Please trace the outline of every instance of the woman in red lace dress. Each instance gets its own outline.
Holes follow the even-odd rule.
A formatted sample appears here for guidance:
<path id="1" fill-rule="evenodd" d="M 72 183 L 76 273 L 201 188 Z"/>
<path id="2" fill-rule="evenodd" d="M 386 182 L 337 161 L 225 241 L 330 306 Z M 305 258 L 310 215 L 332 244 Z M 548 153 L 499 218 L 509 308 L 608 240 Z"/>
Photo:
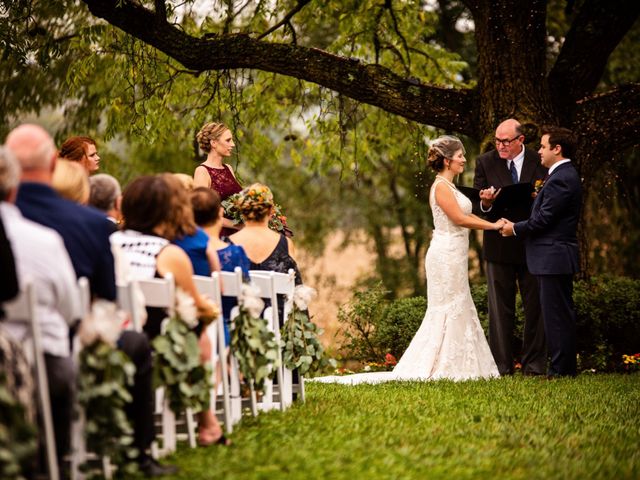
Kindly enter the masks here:
<path id="1" fill-rule="evenodd" d="M 196 136 L 200 148 L 207 153 L 207 159 L 194 170 L 194 188 L 201 187 L 211 188 L 217 192 L 223 201 L 230 196 L 241 191 L 242 187 L 237 180 L 230 165 L 223 162 L 224 157 L 230 157 L 235 146 L 232 134 L 228 127 L 221 123 L 210 122 L 204 125 Z M 223 218 L 223 227 L 220 233 L 221 237 L 229 236 L 237 231 L 240 227 L 227 218 Z"/>

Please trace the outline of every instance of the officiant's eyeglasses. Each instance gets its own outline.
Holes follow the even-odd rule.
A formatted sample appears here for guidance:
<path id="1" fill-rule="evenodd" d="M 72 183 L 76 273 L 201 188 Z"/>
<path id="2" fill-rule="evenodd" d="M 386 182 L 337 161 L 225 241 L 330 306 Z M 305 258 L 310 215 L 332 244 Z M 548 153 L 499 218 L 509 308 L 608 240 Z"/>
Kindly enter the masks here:
<path id="1" fill-rule="evenodd" d="M 517 135 L 511 139 L 504 139 L 494 138 L 494 141 L 496 145 L 498 145 L 502 144 L 503 146 L 508 147 L 511 143 L 512 142 L 519 138 L 523 134 L 519 134 Z"/>

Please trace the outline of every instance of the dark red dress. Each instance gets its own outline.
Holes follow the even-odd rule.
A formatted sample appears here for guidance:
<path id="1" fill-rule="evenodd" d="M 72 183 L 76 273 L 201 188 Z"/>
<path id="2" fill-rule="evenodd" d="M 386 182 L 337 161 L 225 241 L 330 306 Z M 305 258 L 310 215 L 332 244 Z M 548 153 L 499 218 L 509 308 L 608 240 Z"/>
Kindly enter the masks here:
<path id="1" fill-rule="evenodd" d="M 222 201 L 226 200 L 231 195 L 238 193 L 242 190 L 242 186 L 238 182 L 232 173 L 228 165 L 223 164 L 222 168 L 213 168 L 204 164 L 200 164 L 208 171 L 211 180 L 211 184 L 210 188 L 216 191 L 219 195 Z M 220 234 L 221 237 L 229 236 L 238 230 L 222 227 Z"/>

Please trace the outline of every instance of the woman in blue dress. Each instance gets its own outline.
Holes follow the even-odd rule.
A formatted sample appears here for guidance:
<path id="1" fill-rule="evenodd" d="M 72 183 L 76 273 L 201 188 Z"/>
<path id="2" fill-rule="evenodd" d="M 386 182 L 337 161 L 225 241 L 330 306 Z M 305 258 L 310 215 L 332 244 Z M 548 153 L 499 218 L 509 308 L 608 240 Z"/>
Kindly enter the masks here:
<path id="1" fill-rule="evenodd" d="M 221 271 L 233 272 L 237 266 L 241 268 L 244 280 L 248 281 L 249 276 L 250 262 L 242 247 L 225 242 L 226 237 L 218 237 L 223 226 L 223 210 L 221 206 L 220 196 L 213 190 L 203 187 L 198 187 L 191 193 L 191 200 L 195 222 L 209 237 L 209 247 L 217 253 Z M 222 296 L 222 303 L 223 316 L 225 323 L 225 342 L 228 346 L 230 338 L 228 325 L 230 321 L 230 313 L 236 302 L 235 298 Z"/>

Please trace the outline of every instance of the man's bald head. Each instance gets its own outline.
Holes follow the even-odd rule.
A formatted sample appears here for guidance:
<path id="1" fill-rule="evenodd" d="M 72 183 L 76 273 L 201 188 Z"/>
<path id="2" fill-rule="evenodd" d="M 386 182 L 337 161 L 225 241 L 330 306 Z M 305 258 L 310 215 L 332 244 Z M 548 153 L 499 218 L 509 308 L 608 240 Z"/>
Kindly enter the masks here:
<path id="1" fill-rule="evenodd" d="M 56 154 L 56 149 L 52 138 L 44 128 L 34 124 L 23 124 L 12 130 L 6 138 L 5 145 L 14 155 L 18 160 L 24 172 L 41 170 L 44 171 L 51 171 Z"/>

